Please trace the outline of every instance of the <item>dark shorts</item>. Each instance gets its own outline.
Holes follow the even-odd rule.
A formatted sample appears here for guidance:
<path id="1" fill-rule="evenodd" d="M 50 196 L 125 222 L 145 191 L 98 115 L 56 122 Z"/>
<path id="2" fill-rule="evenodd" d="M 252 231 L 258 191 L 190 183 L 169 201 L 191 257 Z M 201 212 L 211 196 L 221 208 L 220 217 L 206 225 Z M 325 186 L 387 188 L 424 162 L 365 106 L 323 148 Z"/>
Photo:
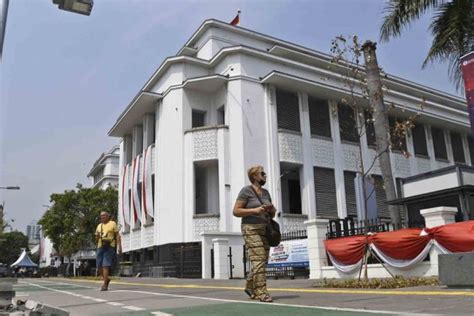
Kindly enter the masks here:
<path id="1" fill-rule="evenodd" d="M 97 255 L 96 264 L 97 268 L 106 267 L 112 267 L 115 259 L 116 251 L 114 247 L 108 247 L 106 248 L 98 248 L 97 251 Z"/>

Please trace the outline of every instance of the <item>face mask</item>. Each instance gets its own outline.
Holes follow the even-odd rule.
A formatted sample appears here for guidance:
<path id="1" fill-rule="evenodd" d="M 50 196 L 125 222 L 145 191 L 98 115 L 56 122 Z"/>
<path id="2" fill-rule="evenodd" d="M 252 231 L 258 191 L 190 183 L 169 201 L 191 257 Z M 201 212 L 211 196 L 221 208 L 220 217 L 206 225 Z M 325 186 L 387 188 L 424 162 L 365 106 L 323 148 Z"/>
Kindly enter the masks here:
<path id="1" fill-rule="evenodd" d="M 259 180 L 259 184 L 262 186 L 265 185 L 266 181 L 267 180 Z"/>

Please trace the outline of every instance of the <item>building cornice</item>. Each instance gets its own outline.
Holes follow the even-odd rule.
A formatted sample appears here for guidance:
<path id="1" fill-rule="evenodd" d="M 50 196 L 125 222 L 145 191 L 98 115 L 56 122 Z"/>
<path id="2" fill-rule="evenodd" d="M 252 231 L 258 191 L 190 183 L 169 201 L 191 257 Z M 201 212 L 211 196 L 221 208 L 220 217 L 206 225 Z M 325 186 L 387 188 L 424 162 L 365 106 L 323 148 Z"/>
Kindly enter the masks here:
<path id="1" fill-rule="evenodd" d="M 274 46 L 268 52 L 275 52 L 276 49 L 283 49 L 296 54 L 302 54 L 321 61 L 329 62 L 334 58 L 329 54 L 324 53 L 306 47 L 283 40 L 261 33 L 238 26 L 233 26 L 225 22 L 214 19 L 209 19 L 204 21 L 198 29 L 176 55 L 180 55 L 187 49 L 195 49 L 194 45 L 207 30 L 212 27 L 220 28 L 230 32 L 242 35 L 269 43 Z M 393 81 L 403 85 L 422 90 L 426 93 L 437 95 L 457 101 L 466 102 L 464 98 L 428 87 L 402 78 L 400 77 L 388 74 L 392 82 Z M 352 64 L 353 67 L 356 64 Z"/>

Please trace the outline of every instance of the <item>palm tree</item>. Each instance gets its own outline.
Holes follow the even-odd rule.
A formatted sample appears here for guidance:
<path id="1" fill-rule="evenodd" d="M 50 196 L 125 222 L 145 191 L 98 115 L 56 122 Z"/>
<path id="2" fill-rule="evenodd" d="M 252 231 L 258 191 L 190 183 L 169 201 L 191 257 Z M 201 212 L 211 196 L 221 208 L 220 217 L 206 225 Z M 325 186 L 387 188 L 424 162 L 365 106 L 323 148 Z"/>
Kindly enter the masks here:
<path id="1" fill-rule="evenodd" d="M 449 76 L 454 83 L 457 89 L 461 89 L 463 85 L 460 64 L 460 57 L 471 51 L 474 47 L 474 0 L 468 0 L 389 0 L 385 9 L 386 15 L 382 26 L 380 32 L 381 41 L 387 41 L 391 38 L 400 36 L 401 32 L 422 15 L 433 9 L 434 13 L 430 27 L 429 27 L 433 37 L 432 45 L 422 65 L 423 69 L 429 63 L 437 61 L 449 61 Z"/>

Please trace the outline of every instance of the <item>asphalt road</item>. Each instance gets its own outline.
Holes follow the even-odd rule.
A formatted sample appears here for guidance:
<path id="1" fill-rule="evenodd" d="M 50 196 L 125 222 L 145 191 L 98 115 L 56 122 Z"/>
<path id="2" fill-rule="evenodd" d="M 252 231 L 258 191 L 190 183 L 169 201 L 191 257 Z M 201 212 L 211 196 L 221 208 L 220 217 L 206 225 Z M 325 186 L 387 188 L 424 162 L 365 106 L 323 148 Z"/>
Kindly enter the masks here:
<path id="1" fill-rule="evenodd" d="M 313 288 L 309 280 L 269 280 L 269 288 L 275 303 L 262 303 L 251 300 L 243 293 L 243 280 L 194 280 L 172 279 L 132 279 L 124 278 L 112 281 L 108 292 L 99 291 L 100 283 L 96 281 L 49 278 L 50 279 L 21 279 L 15 289 L 17 293 L 17 299 L 37 301 L 67 310 L 73 315 L 201 315 L 209 316 L 216 315 L 349 315 L 400 315 L 404 314 L 421 315 L 474 315 L 474 290 L 445 289 L 441 287 L 385 290 L 321 289 Z"/>

